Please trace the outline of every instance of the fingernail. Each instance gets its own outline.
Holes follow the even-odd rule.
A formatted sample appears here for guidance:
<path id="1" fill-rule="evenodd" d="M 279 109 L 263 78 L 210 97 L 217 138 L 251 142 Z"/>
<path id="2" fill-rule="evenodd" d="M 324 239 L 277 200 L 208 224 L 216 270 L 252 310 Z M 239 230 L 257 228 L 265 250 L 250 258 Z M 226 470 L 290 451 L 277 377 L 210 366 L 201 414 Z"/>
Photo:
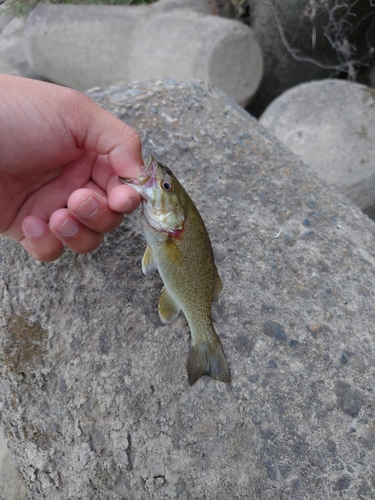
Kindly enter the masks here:
<path id="1" fill-rule="evenodd" d="M 40 220 L 36 219 L 30 219 L 24 227 L 24 229 L 30 236 L 34 236 L 34 237 L 38 236 L 42 233 L 44 229 L 44 225 Z"/>
<path id="2" fill-rule="evenodd" d="M 129 196 L 124 205 L 123 210 L 124 213 L 130 213 L 134 211 L 136 209 L 137 205 L 137 199 L 133 198 L 133 196 Z"/>
<path id="3" fill-rule="evenodd" d="M 96 214 L 99 208 L 99 205 L 97 201 L 91 196 L 88 197 L 88 198 L 84 200 L 75 212 L 75 213 L 81 217 L 88 218 Z"/>
<path id="4" fill-rule="evenodd" d="M 62 224 L 57 228 L 56 229 L 57 232 L 63 236 L 73 236 L 78 230 L 78 226 L 77 222 L 73 219 L 69 217 L 68 217 L 63 224 Z"/>

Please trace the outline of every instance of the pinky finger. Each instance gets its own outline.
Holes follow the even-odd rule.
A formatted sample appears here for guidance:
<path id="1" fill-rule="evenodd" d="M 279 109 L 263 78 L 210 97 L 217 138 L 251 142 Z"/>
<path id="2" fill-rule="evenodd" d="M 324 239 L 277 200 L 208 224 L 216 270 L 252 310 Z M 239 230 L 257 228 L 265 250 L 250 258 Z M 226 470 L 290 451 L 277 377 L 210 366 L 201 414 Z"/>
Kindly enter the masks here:
<path id="1" fill-rule="evenodd" d="M 46 262 L 50 262 L 59 258 L 63 252 L 63 244 L 50 230 L 48 224 L 40 218 L 36 216 L 27 216 L 22 223 L 22 228 L 24 236 L 20 243 L 33 258 L 39 261 Z"/>

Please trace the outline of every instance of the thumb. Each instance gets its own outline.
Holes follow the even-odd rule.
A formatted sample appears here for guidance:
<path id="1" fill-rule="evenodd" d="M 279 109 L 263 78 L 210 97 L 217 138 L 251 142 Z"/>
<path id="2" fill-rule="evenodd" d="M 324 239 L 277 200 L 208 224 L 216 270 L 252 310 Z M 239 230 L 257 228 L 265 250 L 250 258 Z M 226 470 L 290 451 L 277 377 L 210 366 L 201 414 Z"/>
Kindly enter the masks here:
<path id="1" fill-rule="evenodd" d="M 115 173 L 121 177 L 134 177 L 140 174 L 140 169 L 143 163 L 141 144 L 140 138 L 137 132 L 114 115 L 102 108 L 88 97 L 74 90 L 73 92 L 75 103 L 68 109 L 71 114 L 70 119 L 70 129 L 76 140 L 77 146 L 82 147 L 95 152 L 101 155 L 107 155 L 110 163 Z"/>

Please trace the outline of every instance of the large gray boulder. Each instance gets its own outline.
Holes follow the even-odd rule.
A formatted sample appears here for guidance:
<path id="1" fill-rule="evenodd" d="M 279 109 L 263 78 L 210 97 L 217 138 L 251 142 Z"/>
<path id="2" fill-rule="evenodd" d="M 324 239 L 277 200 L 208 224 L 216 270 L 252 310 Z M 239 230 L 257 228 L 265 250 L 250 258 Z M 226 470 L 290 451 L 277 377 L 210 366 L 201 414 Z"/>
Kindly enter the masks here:
<path id="1" fill-rule="evenodd" d="M 32 70 L 25 56 L 23 35 L 25 23 L 25 19 L 13 17 L 0 5 L 0 73 L 5 73 L 19 76 L 34 77 L 36 76 Z"/>
<path id="2" fill-rule="evenodd" d="M 92 98 L 140 131 L 146 156 L 151 152 L 173 169 L 198 205 L 210 233 L 224 289 L 213 309 L 214 323 L 224 345 L 233 376 L 231 387 L 204 376 L 189 388 L 186 365 L 189 346 L 188 325 L 182 316 L 169 326 L 161 325 L 156 308 L 162 282 L 156 274 L 146 278 L 141 273 L 141 259 L 145 246 L 137 213 L 127 216 L 119 229 L 107 236 L 101 248 L 91 254 L 78 256 L 68 251 L 55 263 L 37 264 L 13 241 L 1 239 L 0 294 L 0 421 L 9 449 L 33 499 L 225 499 L 372 499 L 375 493 L 374 350 L 375 225 L 360 210 L 325 184 L 228 97 L 206 84 L 167 81 L 115 86 L 89 93 Z"/>
<path id="3" fill-rule="evenodd" d="M 26 489 L 19 477 L 18 473 L 10 454 L 1 435 L 0 436 L 0 498 L 3 500 L 27 500 L 28 497 Z"/>
<path id="4" fill-rule="evenodd" d="M 25 46 L 29 62 L 35 72 L 52 81 L 80 90 L 86 90 L 93 87 L 107 85 L 117 81 L 129 82 L 151 78 L 197 79 L 215 85 L 233 97 L 238 103 L 245 105 L 254 97 L 263 75 L 263 61 L 261 49 L 252 29 L 236 21 L 207 14 L 209 6 L 206 0 L 200 2 L 200 9 L 193 0 L 160 0 L 152 5 L 122 6 L 94 5 L 62 5 L 40 4 L 28 17 L 25 35 Z"/>
<path id="5" fill-rule="evenodd" d="M 264 126 L 308 165 L 323 179 L 334 185 L 354 203 L 370 215 L 375 217 L 375 90 L 366 86 L 342 80 L 322 80 L 299 85 L 285 92 L 271 103 L 260 118 L 260 123 Z"/>

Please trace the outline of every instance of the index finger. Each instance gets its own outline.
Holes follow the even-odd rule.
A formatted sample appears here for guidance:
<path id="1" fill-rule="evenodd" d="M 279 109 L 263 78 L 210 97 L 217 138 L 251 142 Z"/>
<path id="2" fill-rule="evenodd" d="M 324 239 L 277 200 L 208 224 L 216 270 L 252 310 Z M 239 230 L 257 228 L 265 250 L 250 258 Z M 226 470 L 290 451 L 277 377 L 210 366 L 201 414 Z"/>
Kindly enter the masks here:
<path id="1" fill-rule="evenodd" d="M 102 155 L 108 155 L 108 159 L 116 175 L 123 177 L 134 177 L 138 175 L 143 164 L 141 141 L 137 132 L 114 115 L 102 108 L 88 97 L 76 91 L 72 91 L 71 98 L 75 101 L 72 106 L 67 106 L 63 112 L 68 114 L 65 117 L 69 123 L 70 130 L 76 139 L 77 145 Z"/>
<path id="2" fill-rule="evenodd" d="M 130 213 L 136 209 L 140 202 L 140 195 L 132 188 L 123 184 L 115 173 L 113 168 L 109 161 L 108 156 L 98 156 L 92 171 L 92 179 L 103 191 L 107 193 L 108 199 L 108 205 L 111 210 L 123 214 Z"/>

